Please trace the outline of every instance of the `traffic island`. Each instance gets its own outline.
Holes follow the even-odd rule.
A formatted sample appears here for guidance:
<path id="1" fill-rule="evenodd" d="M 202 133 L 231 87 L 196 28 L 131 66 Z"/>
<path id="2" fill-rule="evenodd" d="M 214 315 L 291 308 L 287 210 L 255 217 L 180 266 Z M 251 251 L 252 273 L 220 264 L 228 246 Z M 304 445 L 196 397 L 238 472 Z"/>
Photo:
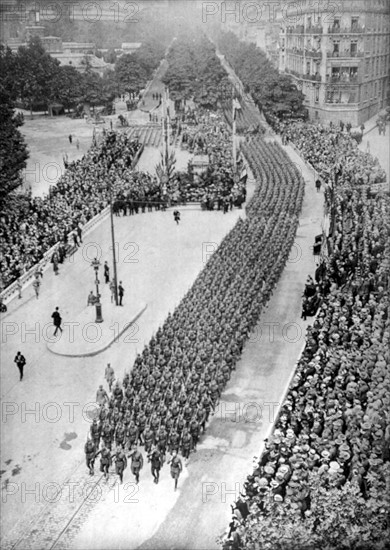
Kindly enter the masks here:
<path id="1" fill-rule="evenodd" d="M 143 303 L 133 303 L 131 305 L 117 306 L 110 304 L 103 308 L 103 321 L 97 323 L 95 317 L 95 308 L 90 306 L 83 309 L 76 317 L 71 320 L 64 319 L 62 325 L 63 332 L 58 332 L 56 336 L 51 335 L 47 344 L 48 350 L 57 355 L 71 357 L 83 357 L 96 355 L 104 351 L 123 336 L 127 342 L 137 342 L 136 335 L 138 331 L 137 321 L 146 309 L 147 305 Z M 53 333 L 55 328 L 53 325 Z"/>

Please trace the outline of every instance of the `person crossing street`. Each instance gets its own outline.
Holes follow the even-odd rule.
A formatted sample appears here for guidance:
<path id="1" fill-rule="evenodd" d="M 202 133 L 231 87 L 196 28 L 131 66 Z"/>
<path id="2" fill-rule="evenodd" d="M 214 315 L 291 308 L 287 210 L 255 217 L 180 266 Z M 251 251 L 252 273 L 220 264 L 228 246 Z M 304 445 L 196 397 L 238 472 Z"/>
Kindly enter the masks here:
<path id="1" fill-rule="evenodd" d="M 25 357 L 22 355 L 20 351 L 18 351 L 16 356 L 14 360 L 19 370 L 20 376 L 20 382 L 23 379 L 24 367 L 26 363 Z"/>
<path id="2" fill-rule="evenodd" d="M 176 491 L 177 490 L 178 480 L 183 468 L 182 466 L 182 462 L 178 455 L 177 454 L 175 450 L 172 457 L 167 464 L 170 464 L 170 468 L 171 476 L 175 481 L 174 486 L 174 491 Z"/>

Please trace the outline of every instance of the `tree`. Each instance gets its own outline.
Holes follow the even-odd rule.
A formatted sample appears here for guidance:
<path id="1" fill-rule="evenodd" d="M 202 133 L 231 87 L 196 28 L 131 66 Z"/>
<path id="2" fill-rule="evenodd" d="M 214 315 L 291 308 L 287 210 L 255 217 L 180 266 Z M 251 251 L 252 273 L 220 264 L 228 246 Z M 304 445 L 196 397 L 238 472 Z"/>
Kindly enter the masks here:
<path id="1" fill-rule="evenodd" d="M 145 86 L 147 79 L 147 75 L 145 70 L 138 62 L 134 54 L 126 54 L 117 59 L 115 66 L 115 80 L 120 94 L 128 92 L 137 92 Z"/>
<path id="2" fill-rule="evenodd" d="M 82 96 L 83 76 L 72 66 L 67 65 L 59 67 L 58 72 L 52 80 L 51 82 L 52 98 L 61 102 L 68 111 L 80 102 Z"/>
<path id="3" fill-rule="evenodd" d="M 5 88 L 2 77 L 0 83 L 0 118 L 1 122 L 0 129 L 0 198 L 2 199 L 11 191 L 16 188 L 22 183 L 21 174 L 21 170 L 25 168 L 28 155 L 27 146 L 21 133 L 18 129 L 23 123 L 23 115 L 14 113 L 14 104 L 9 94 Z"/>
<path id="4" fill-rule="evenodd" d="M 54 82 L 58 72 L 60 63 L 49 55 L 44 49 L 39 37 L 34 37 L 30 41 L 27 47 L 19 47 L 17 55 L 17 60 L 15 68 L 15 72 L 17 76 L 18 88 L 18 96 L 30 106 L 31 115 L 34 104 L 40 103 L 44 105 L 46 109 L 53 95 L 50 83 Z"/>

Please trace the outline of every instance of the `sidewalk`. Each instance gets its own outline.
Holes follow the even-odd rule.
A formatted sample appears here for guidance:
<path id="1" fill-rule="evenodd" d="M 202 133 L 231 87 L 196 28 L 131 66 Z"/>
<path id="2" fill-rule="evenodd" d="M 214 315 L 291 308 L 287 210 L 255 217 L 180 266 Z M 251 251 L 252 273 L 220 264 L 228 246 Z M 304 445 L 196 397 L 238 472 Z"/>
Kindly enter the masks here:
<path id="1" fill-rule="evenodd" d="M 58 333 L 57 336 L 47 343 L 47 347 L 53 354 L 70 357 L 84 357 L 96 355 L 104 351 L 108 348 L 133 326 L 136 331 L 136 322 L 144 312 L 147 306 L 144 304 L 137 304 L 132 302 L 128 308 L 117 306 L 113 304 L 104 304 L 103 315 L 103 322 L 99 323 L 95 323 L 95 306 L 86 307 L 78 314 L 74 317 L 72 322 L 66 322 L 62 333 Z M 131 339 L 131 333 L 135 331 L 129 330 L 130 334 L 125 337 Z"/>

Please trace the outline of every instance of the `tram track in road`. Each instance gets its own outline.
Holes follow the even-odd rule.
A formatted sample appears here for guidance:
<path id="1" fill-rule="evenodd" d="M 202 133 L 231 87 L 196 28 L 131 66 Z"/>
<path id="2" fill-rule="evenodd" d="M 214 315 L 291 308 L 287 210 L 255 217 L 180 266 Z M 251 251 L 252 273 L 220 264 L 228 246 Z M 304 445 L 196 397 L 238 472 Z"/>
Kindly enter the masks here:
<path id="1" fill-rule="evenodd" d="M 74 537 L 92 509 L 97 503 L 106 498 L 117 482 L 117 475 L 110 473 L 107 482 L 102 474 L 96 480 L 85 473 L 85 464 L 81 462 L 73 473 L 57 490 L 57 495 L 48 494 L 46 488 L 45 499 L 47 503 L 38 515 L 16 540 L 3 540 L 2 545 L 2 550 L 64 550 L 69 548 Z M 43 490 L 39 496 L 43 498 Z"/>

